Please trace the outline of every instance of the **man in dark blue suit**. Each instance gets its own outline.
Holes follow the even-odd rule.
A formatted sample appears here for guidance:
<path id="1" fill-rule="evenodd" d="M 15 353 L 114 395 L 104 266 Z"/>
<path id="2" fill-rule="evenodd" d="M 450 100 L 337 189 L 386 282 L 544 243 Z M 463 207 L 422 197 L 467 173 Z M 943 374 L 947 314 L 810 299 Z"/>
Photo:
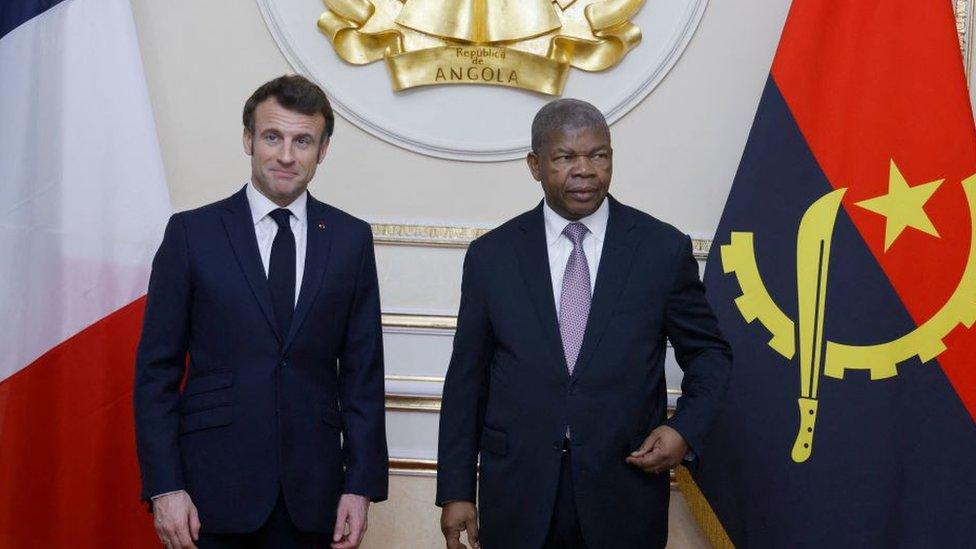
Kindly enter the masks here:
<path id="1" fill-rule="evenodd" d="M 670 469 L 683 460 L 709 459 L 701 444 L 723 401 L 732 357 L 705 298 L 689 238 L 673 227 L 607 196 L 612 170 L 610 131 L 601 113 L 589 103 L 564 98 L 544 106 L 534 119 L 528 165 L 546 195 L 542 203 L 471 243 L 465 261 L 457 330 L 443 397 L 439 437 L 437 504 L 443 506 L 441 524 L 449 549 L 461 548 L 460 533 L 465 530 L 470 544 L 492 549 L 588 548 L 593 549 L 662 547 L 666 544 Z M 671 341 L 684 376 L 676 411 L 668 420 L 664 371 L 666 342 Z"/>
<path id="2" fill-rule="evenodd" d="M 285 76 L 266 83 L 244 105 L 244 150 L 251 158 L 252 175 L 245 187 L 227 199 L 172 216 L 152 266 L 143 330 L 137 356 L 134 396 L 137 444 L 145 500 L 151 500 L 158 536 L 169 547 L 252 547 L 358 547 L 365 531 L 368 503 L 387 498 L 388 465 L 384 413 L 384 383 L 379 294 L 370 225 L 313 198 L 306 189 L 326 151 L 335 121 L 323 91 L 301 76 Z"/>

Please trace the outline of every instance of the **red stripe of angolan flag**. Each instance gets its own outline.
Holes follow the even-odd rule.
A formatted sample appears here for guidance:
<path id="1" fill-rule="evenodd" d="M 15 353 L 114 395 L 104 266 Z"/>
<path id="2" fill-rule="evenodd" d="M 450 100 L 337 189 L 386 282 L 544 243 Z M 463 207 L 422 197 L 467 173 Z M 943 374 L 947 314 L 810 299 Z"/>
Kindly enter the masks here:
<path id="1" fill-rule="evenodd" d="M 127 547 L 158 547 L 150 515 L 139 501 L 139 476 L 135 450 L 132 393 L 134 360 L 145 302 L 141 298 L 105 318 L 56 347 L 0 385 L 0 547 Z"/>
<path id="2" fill-rule="evenodd" d="M 971 226 L 970 215 L 960 182 L 976 172 L 976 138 L 955 25 L 949 2 L 908 0 L 836 1 L 794 1 L 771 72 L 819 165 L 834 188 L 848 187 L 843 205 L 916 323 L 921 324 L 939 310 L 956 288 L 969 252 Z M 895 161 L 911 187 L 941 179 L 945 180 L 923 208 L 939 233 L 938 238 L 908 227 L 885 252 L 885 218 L 854 204 L 888 193 L 889 162 Z M 945 342 L 949 348 L 937 359 L 972 416 L 976 419 L 976 370 L 973 365 L 976 348 L 976 330 L 956 329 Z"/>

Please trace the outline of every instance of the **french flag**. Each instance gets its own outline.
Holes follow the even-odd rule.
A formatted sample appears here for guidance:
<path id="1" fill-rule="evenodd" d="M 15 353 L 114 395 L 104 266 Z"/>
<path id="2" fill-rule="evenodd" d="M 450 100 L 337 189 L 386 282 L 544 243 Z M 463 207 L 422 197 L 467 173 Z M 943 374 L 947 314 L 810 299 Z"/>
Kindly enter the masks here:
<path id="1" fill-rule="evenodd" d="M 0 310 L 3 318 L 0 328 L 0 547 L 157 547 L 150 516 L 140 501 L 131 398 L 134 361 L 152 255 L 159 242 L 171 208 L 129 0 L 5 0 L 0 5 Z"/>

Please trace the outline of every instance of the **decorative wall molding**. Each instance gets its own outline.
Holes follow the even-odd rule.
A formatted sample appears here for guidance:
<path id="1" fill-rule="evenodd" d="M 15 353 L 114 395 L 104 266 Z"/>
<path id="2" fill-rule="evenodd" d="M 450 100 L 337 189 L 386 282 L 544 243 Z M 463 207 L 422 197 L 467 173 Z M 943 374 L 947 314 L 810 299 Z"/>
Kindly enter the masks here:
<path id="1" fill-rule="evenodd" d="M 436 477 L 437 465 L 437 461 L 432 459 L 404 458 L 391 457 L 389 460 L 389 469 L 391 474 L 405 476 L 415 476 Z"/>
<path id="2" fill-rule="evenodd" d="M 389 470 L 391 474 L 403 476 L 413 476 L 436 477 L 437 471 L 437 461 L 432 459 L 402 458 L 392 457 L 389 460 Z M 677 488 L 677 478 L 676 469 L 672 469 L 669 474 L 672 489 Z"/>
<path id="3" fill-rule="evenodd" d="M 441 403 L 442 397 L 433 395 L 409 395 L 403 394 L 387 393 L 385 397 L 385 406 L 387 410 L 422 412 L 430 412 L 439 413 L 441 408 Z"/>
<path id="4" fill-rule="evenodd" d="M 465 248 L 476 238 L 488 232 L 491 229 L 484 228 L 460 226 L 440 226 L 378 223 L 371 224 L 375 244 L 382 245 L 399 245 L 444 248 Z M 697 260 L 706 260 L 710 249 L 711 239 L 692 238 L 693 252 Z"/>
<path id="5" fill-rule="evenodd" d="M 976 4 L 973 0 L 949 0 L 952 2 L 956 21 L 956 29 L 958 34 L 963 57 L 966 74 L 972 76 L 972 67 L 973 49 L 972 36 L 974 25 L 974 4 Z"/>
<path id="6" fill-rule="evenodd" d="M 382 316 L 382 324 L 384 328 L 399 329 L 438 330 L 455 331 L 457 324 L 457 317 L 445 315 L 432 315 L 389 313 L 384 313 Z"/>
<path id="7" fill-rule="evenodd" d="M 440 413 L 442 398 L 440 393 L 443 383 L 443 379 L 432 378 L 431 384 L 438 384 L 431 389 L 437 390 L 437 394 L 409 394 L 387 391 L 385 395 L 385 410 L 390 411 L 424 412 Z M 675 399 L 681 395 L 681 391 L 677 389 L 667 389 L 669 401 Z M 674 412 L 674 408 L 669 402 L 668 409 L 669 415 Z M 386 376 L 388 381 L 394 376 Z"/>

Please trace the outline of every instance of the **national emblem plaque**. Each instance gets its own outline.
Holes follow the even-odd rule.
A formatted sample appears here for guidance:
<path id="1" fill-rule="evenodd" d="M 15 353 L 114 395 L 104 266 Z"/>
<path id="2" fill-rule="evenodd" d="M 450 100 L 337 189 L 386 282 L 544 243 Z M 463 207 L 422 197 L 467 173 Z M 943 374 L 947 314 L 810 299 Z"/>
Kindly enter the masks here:
<path id="1" fill-rule="evenodd" d="M 365 64 L 384 59 L 390 72 L 394 89 L 401 90 L 417 86 L 447 84 L 480 84 L 510 86 L 552 95 L 561 95 L 571 67 L 593 72 L 603 71 L 615 65 L 641 41 L 641 30 L 630 20 L 644 4 L 644 0 L 408 0 L 326 0 L 327 10 L 319 17 L 318 26 L 329 38 L 342 59 L 353 64 Z"/>
<path id="2" fill-rule="evenodd" d="M 435 157 L 473 161 L 496 161 L 523 158 L 529 147 L 529 124 L 540 106 L 558 96 L 580 98 L 597 106 L 612 124 L 637 105 L 662 81 L 688 45 L 706 9 L 707 0 L 256 0 L 270 33 L 294 71 L 312 78 L 324 88 L 339 115 L 371 134 L 400 147 Z"/>

